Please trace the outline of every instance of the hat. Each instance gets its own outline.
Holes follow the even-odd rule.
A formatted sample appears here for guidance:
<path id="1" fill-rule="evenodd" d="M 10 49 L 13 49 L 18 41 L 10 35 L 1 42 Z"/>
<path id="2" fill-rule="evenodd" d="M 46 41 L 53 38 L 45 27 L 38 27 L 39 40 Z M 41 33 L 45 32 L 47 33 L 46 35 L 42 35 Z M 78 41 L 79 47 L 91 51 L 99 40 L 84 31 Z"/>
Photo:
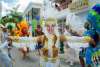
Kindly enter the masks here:
<path id="1" fill-rule="evenodd" d="M 96 32 L 100 34 L 100 4 L 97 4 L 94 6 L 93 7 L 89 12 L 87 16 L 87 20 L 91 23 L 92 27 L 93 28 L 97 31 Z"/>
<path id="2" fill-rule="evenodd" d="M 49 17 L 48 19 L 47 17 L 45 24 L 52 24 L 56 25 L 57 24 L 57 20 L 55 18 Z"/>

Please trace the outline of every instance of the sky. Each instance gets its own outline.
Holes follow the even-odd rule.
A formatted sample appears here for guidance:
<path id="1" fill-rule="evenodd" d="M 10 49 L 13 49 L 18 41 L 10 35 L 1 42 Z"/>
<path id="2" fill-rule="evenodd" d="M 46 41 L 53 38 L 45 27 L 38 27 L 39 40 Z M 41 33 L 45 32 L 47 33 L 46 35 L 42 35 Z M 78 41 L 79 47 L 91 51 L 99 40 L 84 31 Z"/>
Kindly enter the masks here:
<path id="1" fill-rule="evenodd" d="M 7 12 L 6 11 L 13 8 L 14 7 L 18 6 L 19 5 L 18 11 L 20 12 L 24 12 L 24 11 L 27 7 L 30 2 L 39 3 L 43 3 L 43 0 L 1 0 L 0 1 L 2 1 L 2 5 L 3 3 L 2 8 L 2 15 L 6 15 Z"/>

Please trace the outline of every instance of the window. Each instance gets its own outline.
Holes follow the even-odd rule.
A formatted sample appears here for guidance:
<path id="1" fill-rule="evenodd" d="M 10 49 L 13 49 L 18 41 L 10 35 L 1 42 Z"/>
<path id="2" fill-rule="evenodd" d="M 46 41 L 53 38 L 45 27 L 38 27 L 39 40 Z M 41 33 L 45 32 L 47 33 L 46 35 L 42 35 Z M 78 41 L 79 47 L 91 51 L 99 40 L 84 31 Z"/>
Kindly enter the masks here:
<path id="1" fill-rule="evenodd" d="M 65 18 L 58 19 L 58 23 L 57 21 L 58 25 L 58 29 L 61 34 L 62 32 L 63 34 L 66 23 L 66 18 Z"/>
<path id="2" fill-rule="evenodd" d="M 38 8 L 32 8 L 32 18 L 33 20 L 36 16 L 40 15 L 40 9 Z"/>

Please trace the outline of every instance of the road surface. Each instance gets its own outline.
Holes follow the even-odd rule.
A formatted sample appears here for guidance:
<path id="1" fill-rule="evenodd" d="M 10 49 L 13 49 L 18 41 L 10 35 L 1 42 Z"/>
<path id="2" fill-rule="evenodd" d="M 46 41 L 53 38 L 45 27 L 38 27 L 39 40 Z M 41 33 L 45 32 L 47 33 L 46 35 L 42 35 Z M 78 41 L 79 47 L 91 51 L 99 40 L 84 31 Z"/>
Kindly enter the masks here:
<path id="1" fill-rule="evenodd" d="M 21 56 L 21 53 L 17 50 L 19 49 L 12 49 L 12 52 L 11 50 L 13 57 L 14 59 L 15 57 L 15 64 L 14 62 L 13 67 L 40 67 L 39 62 L 40 61 L 39 57 L 37 53 L 32 52 L 28 55 L 31 56 L 23 60 Z M 71 66 L 71 65 L 68 64 L 70 63 L 62 62 L 61 63 L 60 67 L 82 67 L 78 64 L 80 63 L 75 63 L 75 64 Z M 1 66 L 0 65 L 0 67 L 1 67 Z"/>

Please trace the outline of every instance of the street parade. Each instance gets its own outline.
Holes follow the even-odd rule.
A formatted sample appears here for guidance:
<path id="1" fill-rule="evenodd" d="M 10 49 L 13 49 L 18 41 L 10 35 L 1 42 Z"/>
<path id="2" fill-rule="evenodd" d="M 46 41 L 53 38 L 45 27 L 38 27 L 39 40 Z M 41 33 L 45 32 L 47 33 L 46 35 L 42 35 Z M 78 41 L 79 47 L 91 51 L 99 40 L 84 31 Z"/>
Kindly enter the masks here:
<path id="1" fill-rule="evenodd" d="M 41 3 L 35 3 L 35 1 L 34 0 L 30 0 L 27 7 L 25 7 L 27 2 L 29 2 L 26 0 L 18 0 L 24 3 L 25 1 L 25 5 L 23 4 L 22 4 L 24 8 L 25 8 L 23 12 L 18 11 L 18 10 L 21 5 L 18 5 L 12 8 L 13 9 L 8 9 L 6 10 L 4 15 L 2 14 L 4 11 L 1 11 L 0 22 L 0 67 L 100 67 L 100 20 L 100 1 L 96 2 L 96 0 L 93 0 L 93 2 L 88 0 L 46 0 L 42 1 L 42 5 L 41 7 Z M 31 60 L 37 59 L 32 57 L 37 57 L 38 60 L 35 60 L 34 62 Z M 2 4 L 7 2 L 6 1 L 6 0 L 5 1 L 1 1 Z M 10 7 L 13 0 L 10 2 Z M 3 7 L 1 6 L 2 7 L 1 9 L 3 10 Z M 9 1 L 11 0 L 7 0 Z M 32 7 L 32 11 L 31 9 Z M 8 10 L 8 14 L 7 12 Z"/>

